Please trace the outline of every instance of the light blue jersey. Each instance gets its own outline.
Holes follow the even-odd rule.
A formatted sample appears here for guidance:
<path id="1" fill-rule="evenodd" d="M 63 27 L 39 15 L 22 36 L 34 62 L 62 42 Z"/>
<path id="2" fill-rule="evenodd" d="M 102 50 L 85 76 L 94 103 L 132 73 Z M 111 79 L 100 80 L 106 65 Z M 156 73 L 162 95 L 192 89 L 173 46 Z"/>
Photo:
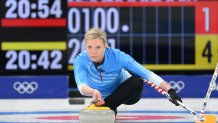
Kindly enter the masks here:
<path id="1" fill-rule="evenodd" d="M 159 86 L 161 82 L 165 81 L 164 80 L 149 70 L 145 68 L 140 64 L 133 59 L 132 57 L 121 51 L 117 49 L 111 48 L 107 48 L 105 49 L 104 58 L 104 62 L 100 66 L 96 67 L 89 57 L 86 51 L 84 51 L 77 56 L 74 61 L 74 74 L 76 82 L 76 83 L 81 94 L 83 94 L 81 90 L 82 86 L 87 85 L 92 88 L 95 89 L 99 90 L 101 93 L 103 98 L 107 97 L 109 95 L 122 83 L 131 76 L 129 72 L 127 71 L 130 71 L 136 75 L 147 80 L 149 80 L 153 82 Z"/>

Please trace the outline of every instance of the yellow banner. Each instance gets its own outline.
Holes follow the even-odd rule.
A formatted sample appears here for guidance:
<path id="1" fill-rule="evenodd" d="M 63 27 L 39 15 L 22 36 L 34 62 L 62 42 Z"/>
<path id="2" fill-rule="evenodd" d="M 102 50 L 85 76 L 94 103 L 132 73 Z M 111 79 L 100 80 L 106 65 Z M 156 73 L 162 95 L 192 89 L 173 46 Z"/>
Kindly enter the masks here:
<path id="1" fill-rule="evenodd" d="M 66 41 L 54 42 L 30 42 L 32 41 L 28 42 L 15 42 L 3 41 L 2 43 L 2 47 L 1 49 L 5 51 L 8 50 L 66 50 L 67 46 Z"/>

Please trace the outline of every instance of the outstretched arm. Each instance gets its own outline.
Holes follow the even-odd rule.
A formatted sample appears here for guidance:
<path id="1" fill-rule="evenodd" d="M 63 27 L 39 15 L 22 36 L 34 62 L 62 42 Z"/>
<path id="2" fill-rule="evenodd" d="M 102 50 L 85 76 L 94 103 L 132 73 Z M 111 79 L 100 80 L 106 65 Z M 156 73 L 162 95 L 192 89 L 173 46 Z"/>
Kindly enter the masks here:
<path id="1" fill-rule="evenodd" d="M 176 100 L 180 101 L 181 102 L 182 102 L 181 97 L 177 94 L 175 90 L 171 88 L 169 84 L 165 82 L 164 81 L 162 78 L 151 71 L 145 68 L 131 57 L 131 56 L 128 55 L 123 52 L 120 52 L 121 63 L 125 69 L 129 70 L 130 71 L 136 75 L 144 79 L 151 81 L 156 85 L 158 86 L 169 94 L 172 100 L 170 101 L 176 105 L 179 105 Z"/>

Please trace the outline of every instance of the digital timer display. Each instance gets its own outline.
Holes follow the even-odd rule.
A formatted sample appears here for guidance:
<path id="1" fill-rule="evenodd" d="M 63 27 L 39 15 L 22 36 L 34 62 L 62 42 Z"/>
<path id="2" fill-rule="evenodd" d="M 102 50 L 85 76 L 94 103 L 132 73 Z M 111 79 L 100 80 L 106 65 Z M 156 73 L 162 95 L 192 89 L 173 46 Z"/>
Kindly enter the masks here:
<path id="1" fill-rule="evenodd" d="M 36 26 L 47 27 L 45 26 L 56 27 L 65 26 L 66 24 L 64 17 L 64 8 L 63 8 L 65 4 L 63 2 L 65 1 L 57 0 L 36 0 L 38 1 L 32 0 L 18 0 L 20 1 L 14 0 L 6 0 L 3 4 L 5 8 L 6 8 L 4 17 L 2 20 L 2 26 L 5 27 L 21 27 L 32 26 Z"/>
<path id="2" fill-rule="evenodd" d="M 61 0 L 54 0 L 52 4 L 51 2 L 51 6 L 49 6 L 49 0 L 42 0 L 34 1 L 34 3 L 28 0 L 18 0 L 20 1 L 12 0 L 7 0 L 5 3 L 5 7 L 6 7 L 9 9 L 6 11 L 5 18 L 40 18 L 46 18 L 54 16 L 56 18 L 60 18 L 63 12 L 62 13 L 61 4 Z"/>
<path id="3" fill-rule="evenodd" d="M 52 69 L 56 70 L 60 69 L 63 69 L 62 63 L 61 65 L 60 62 L 63 56 L 62 55 L 61 51 L 57 50 L 54 50 L 50 52 L 45 50 L 46 51 L 42 51 L 39 56 L 37 55 L 38 53 L 35 54 L 28 51 L 23 50 L 19 52 L 18 52 L 11 50 L 6 53 L 6 57 L 8 60 L 6 64 L 6 69 L 9 70 L 25 70 L 29 69 L 33 70 L 40 69 L 39 67 L 42 67 L 40 68 L 45 70 Z"/>
<path id="4" fill-rule="evenodd" d="M 0 67 L 1 69 L 0 73 L 3 75 L 30 75 L 67 74 L 67 59 L 64 57 L 67 55 L 66 26 L 66 0 L 3 0 L 0 4 L 1 8 L 0 13 L 1 17 L 0 40 L 1 51 L 0 53 L 1 63 Z"/>
<path id="5" fill-rule="evenodd" d="M 2 46 L 1 56 L 5 57 L 6 58 L 2 58 L 1 63 L 6 65 L 1 68 L 1 70 L 7 70 L 7 73 L 13 73 L 17 71 L 21 71 L 19 73 L 31 74 L 39 72 L 39 73 L 44 74 L 48 72 L 55 73 L 60 72 L 61 74 L 66 73 L 66 65 L 67 63 L 64 57 L 66 53 L 66 42 L 46 42 L 38 43 L 40 42 L 35 43 L 33 42 L 29 43 L 23 42 L 12 42 L 8 43 L 3 41 Z M 29 45 L 27 44 L 31 45 L 29 47 L 25 47 Z"/>

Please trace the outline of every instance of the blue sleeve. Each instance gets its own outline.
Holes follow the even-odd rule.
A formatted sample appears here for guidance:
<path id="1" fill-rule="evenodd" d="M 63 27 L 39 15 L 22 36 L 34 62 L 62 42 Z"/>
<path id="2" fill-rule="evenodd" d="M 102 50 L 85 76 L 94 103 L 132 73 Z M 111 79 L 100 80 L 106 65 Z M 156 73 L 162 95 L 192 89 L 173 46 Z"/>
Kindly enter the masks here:
<path id="1" fill-rule="evenodd" d="M 151 71 L 147 69 L 136 61 L 130 56 L 124 53 L 125 52 L 120 52 L 119 55 L 122 66 L 127 70 L 130 71 L 136 75 L 144 79 L 151 81 L 157 85 L 159 86 L 161 82 L 165 81 L 160 77 Z"/>
<path id="2" fill-rule="evenodd" d="M 84 67 L 82 63 L 84 63 L 84 61 L 82 61 L 82 58 L 78 57 L 74 60 L 74 75 L 78 90 L 79 90 L 82 95 L 85 95 L 83 94 L 81 89 L 83 85 L 87 85 L 86 81 L 87 83 L 87 75 Z"/>

